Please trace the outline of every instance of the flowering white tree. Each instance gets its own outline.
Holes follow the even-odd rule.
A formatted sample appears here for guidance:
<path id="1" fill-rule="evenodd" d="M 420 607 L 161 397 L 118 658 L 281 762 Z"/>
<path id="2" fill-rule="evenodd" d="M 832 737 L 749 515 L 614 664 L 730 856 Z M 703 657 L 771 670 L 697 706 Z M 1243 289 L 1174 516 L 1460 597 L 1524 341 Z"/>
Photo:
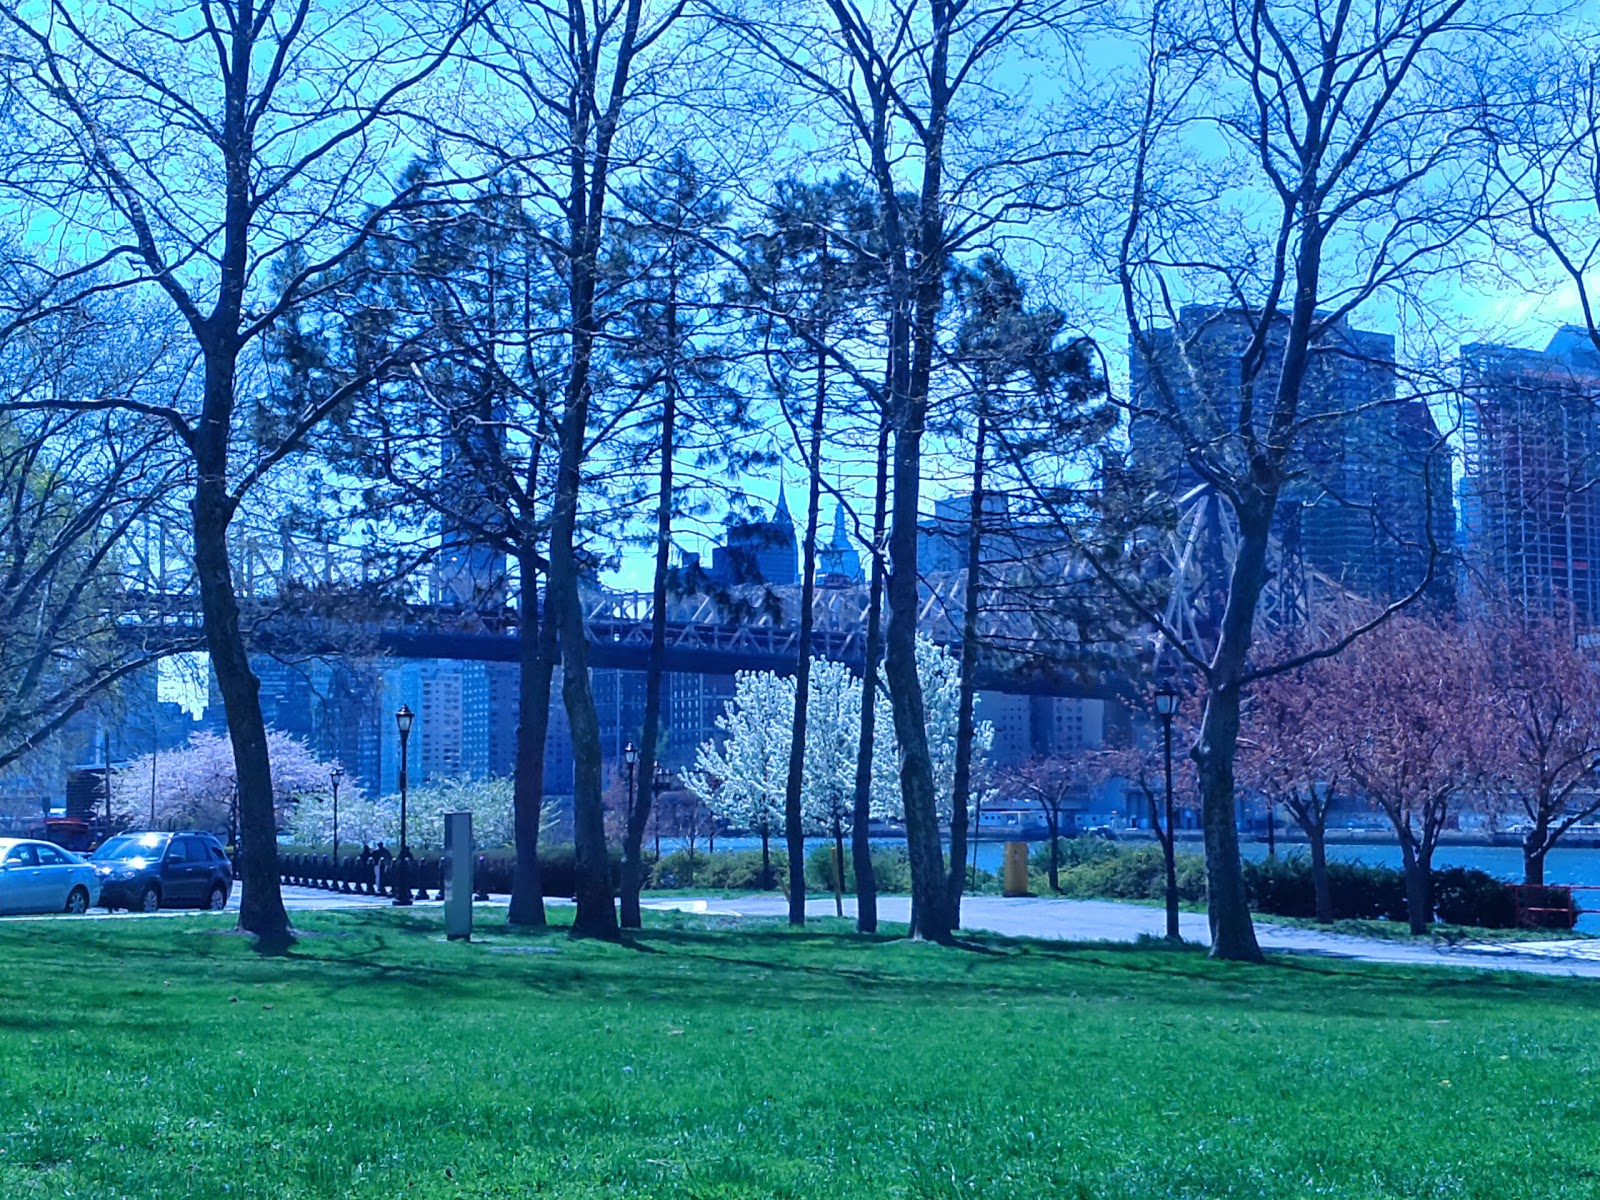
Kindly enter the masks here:
<path id="1" fill-rule="evenodd" d="M 742 672 L 737 676 L 735 694 L 716 723 L 724 738 L 701 745 L 689 786 L 725 823 L 761 834 L 765 845 L 768 834 L 783 827 L 783 806 L 795 690 L 793 681 L 767 672 Z M 818 659 L 813 664 L 803 771 L 802 811 L 807 832 L 837 834 L 848 828 L 852 815 L 855 764 L 860 728 L 861 685 L 846 665 Z M 923 636 L 917 643 L 917 664 L 927 706 L 929 744 L 944 817 L 948 819 L 953 795 L 960 682 L 959 661 Z M 898 749 L 891 734 L 874 740 L 871 810 L 873 817 L 891 821 L 901 816 Z M 975 724 L 973 756 L 981 759 L 992 745 L 993 729 L 989 722 Z M 887 733 L 893 729 L 888 696 L 879 691 L 878 727 Z"/>
<path id="2" fill-rule="evenodd" d="M 473 841 L 481 849 L 501 848 L 513 844 L 513 780 L 508 777 L 472 778 L 450 777 L 432 780 L 407 792 L 407 843 L 415 850 L 442 850 L 444 814 L 465 810 L 473 814 Z M 398 795 L 393 794 L 370 800 L 361 794 L 347 795 L 342 788 L 339 809 L 339 831 L 341 842 L 398 844 L 400 829 L 400 804 Z M 333 829 L 331 794 L 325 792 L 302 799 L 289 826 L 297 842 L 309 846 L 331 844 Z"/>
<path id="3" fill-rule="evenodd" d="M 688 785 L 727 825 L 752 830 L 762 838 L 763 879 L 770 879 L 770 836 L 782 827 L 795 691 L 793 680 L 765 672 L 741 672 L 736 675 L 735 693 L 716 723 L 725 736 L 720 747 L 710 740 L 698 748 L 695 771 L 689 776 Z"/>
<path id="4" fill-rule="evenodd" d="M 150 824 L 153 800 L 155 826 L 167 829 L 186 828 L 225 832 L 230 826 L 230 811 L 235 801 L 236 773 L 231 740 L 213 733 L 196 733 L 184 749 L 145 756 L 112 774 L 112 805 L 114 821 L 123 827 L 145 827 Z M 275 815 L 280 829 L 298 804 L 312 797 L 326 795 L 331 787 L 330 773 L 335 764 L 317 759 L 303 742 L 281 731 L 268 730 L 267 741 Z M 344 787 L 355 793 L 360 785 L 347 776 Z"/>
<path id="5" fill-rule="evenodd" d="M 818 659 L 813 661 L 808 709 L 806 743 L 803 764 L 802 810 L 807 831 L 833 834 L 849 826 L 854 807 L 854 778 L 860 731 L 862 686 L 845 664 Z"/>
<path id="6" fill-rule="evenodd" d="M 918 635 L 916 646 L 916 666 L 925 704 L 927 737 L 939 814 L 946 821 L 952 814 L 960 690 L 960 661 L 924 635 Z M 889 739 L 880 739 L 883 762 L 876 752 L 873 771 L 874 814 L 893 819 L 901 816 L 898 776 L 898 750 Z M 993 742 L 993 723 L 980 720 L 974 723 L 972 758 L 977 763 L 986 756 Z M 882 728 L 893 729 L 891 699 L 886 691 L 879 694 L 877 720 Z M 880 815 L 877 799 L 881 791 L 886 798 Z M 880 775 L 890 779 L 887 791 L 880 786 Z"/>

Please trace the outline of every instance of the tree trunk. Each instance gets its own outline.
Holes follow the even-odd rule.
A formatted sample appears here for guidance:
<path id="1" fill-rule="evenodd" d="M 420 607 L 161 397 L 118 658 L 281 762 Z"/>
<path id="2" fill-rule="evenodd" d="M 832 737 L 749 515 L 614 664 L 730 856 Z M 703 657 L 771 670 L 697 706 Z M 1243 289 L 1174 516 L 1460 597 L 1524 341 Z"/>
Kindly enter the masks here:
<path id="1" fill-rule="evenodd" d="M 283 903 L 278 872 L 275 811 L 265 726 L 259 698 L 259 682 L 252 670 L 242 636 L 228 548 L 228 531 L 235 509 L 227 484 L 227 430 L 232 409 L 234 404 L 235 360 L 214 352 L 206 356 L 204 409 L 207 416 L 197 431 L 194 449 L 199 478 L 190 504 L 194 530 L 195 570 L 211 664 L 223 702 L 234 759 L 237 790 L 238 854 L 241 890 L 239 928 L 255 936 L 264 949 L 284 949 L 292 940 L 292 931 Z"/>
<path id="2" fill-rule="evenodd" d="M 588 360 L 593 336 L 575 337 L 576 360 L 573 367 L 559 430 L 559 460 L 545 601 L 555 622 L 562 656 L 564 701 L 572 738 L 574 762 L 575 915 L 572 936 L 616 937 L 617 921 L 606 852 L 601 781 L 601 748 L 598 718 L 591 687 L 577 563 L 574 545 L 589 403 Z M 651 786 L 646 778 L 640 787 Z"/>
<path id="3" fill-rule="evenodd" d="M 952 942 L 956 926 L 951 909 L 926 727 L 926 708 L 915 659 L 919 603 L 917 557 L 919 528 L 921 445 L 926 419 L 933 322 L 940 297 L 933 296 L 924 315 L 919 295 L 916 338 L 912 337 L 904 307 L 898 306 L 891 322 L 891 357 L 903 363 L 903 374 L 897 370 L 892 399 L 893 425 L 893 502 L 889 532 L 890 569 L 885 590 L 888 612 L 885 669 L 900 756 L 900 781 L 912 886 L 913 935 L 939 943 Z M 918 292 L 939 285 L 923 280 Z M 922 262 L 921 269 L 925 274 L 931 266 Z"/>
<path id="4" fill-rule="evenodd" d="M 669 365 L 663 400 L 655 557 L 652 590 L 651 640 L 647 659 L 645 700 L 639 757 L 640 774 L 643 779 L 653 779 L 660 732 L 661 700 L 664 672 L 669 564 L 673 498 L 675 431 L 677 401 L 674 374 Z M 621 888 L 621 925 L 626 928 L 641 928 L 640 892 L 642 885 L 642 841 L 651 808 L 651 789 L 641 788 L 627 816 L 622 859 Z M 669 354 L 677 342 L 677 311 L 675 299 L 667 305 L 666 323 Z"/>
<path id="5" fill-rule="evenodd" d="M 770 859 L 770 826 L 764 821 L 761 827 L 762 859 L 762 867 L 761 884 L 762 890 L 770 891 L 773 885 L 773 877 Z"/>
<path id="6" fill-rule="evenodd" d="M 834 821 L 834 858 L 836 917 L 843 918 L 842 900 L 845 880 L 842 825 L 837 815 Z"/>
<path id="7" fill-rule="evenodd" d="M 820 506 L 821 449 L 826 397 L 826 357 L 818 351 L 817 378 L 809 440 L 807 516 L 803 552 L 794 710 L 785 797 L 785 829 L 789 858 L 789 924 L 804 925 L 806 897 L 803 814 L 801 805 L 811 668 L 811 644 L 814 619 L 817 532 Z"/>
<path id="8" fill-rule="evenodd" d="M 519 640 L 519 700 L 514 787 L 515 862 L 507 920 L 511 926 L 541 928 L 547 924 L 538 854 L 538 846 L 542 813 L 544 760 L 548 728 L 550 696 L 557 647 L 555 625 L 548 613 L 541 613 L 534 585 L 539 573 L 535 553 L 529 546 L 518 557 L 523 590 Z"/>
<path id="9" fill-rule="evenodd" d="M 957 725 L 950 832 L 950 900 L 953 922 L 959 927 L 961 901 L 965 882 L 969 800 L 971 787 L 972 745 L 974 736 L 975 680 L 977 658 L 979 585 L 981 581 L 982 541 L 987 420 L 981 413 L 977 425 L 971 480 L 961 643 Z M 1051 888 L 1059 892 L 1053 858 Z"/>
<path id="10" fill-rule="evenodd" d="M 1431 884 L 1431 854 L 1421 853 L 1413 842 L 1406 838 L 1402 843 L 1408 921 L 1411 932 L 1416 935 L 1426 934 L 1432 919 Z"/>
<path id="11" fill-rule="evenodd" d="M 1049 856 L 1048 879 L 1052 892 L 1059 895 L 1061 891 L 1059 880 L 1059 823 L 1057 811 L 1049 808 L 1047 818 L 1047 832 L 1049 839 Z"/>
<path id="12" fill-rule="evenodd" d="M 877 886 L 871 856 L 870 836 L 872 771 L 875 743 L 875 699 L 878 686 L 884 580 L 883 538 L 887 517 L 888 460 L 888 426 L 886 422 L 880 428 L 877 452 L 877 481 L 874 510 L 868 607 L 862 688 L 860 733 L 856 766 L 852 834 L 852 855 L 857 884 L 857 932 L 875 933 L 877 929 Z"/>
<path id="13" fill-rule="evenodd" d="M 1523 846 L 1524 872 L 1524 885 L 1543 886 L 1545 878 L 1545 864 L 1548 848 L 1546 841 L 1537 828 L 1526 836 Z"/>
<path id="14" fill-rule="evenodd" d="M 1190 754 L 1196 763 L 1201 796 L 1208 888 L 1208 916 L 1212 940 L 1211 957 L 1256 962 L 1263 961 L 1248 906 L 1237 835 L 1234 768 L 1239 728 L 1241 697 L 1239 681 L 1245 673 L 1256 606 L 1267 577 L 1266 557 L 1275 494 L 1258 495 L 1253 503 L 1237 509 L 1239 540 L 1215 652 L 1207 677 L 1207 697 L 1198 739 Z"/>
<path id="15" fill-rule="evenodd" d="M 1208 886 L 1208 914 L 1212 939 L 1211 957 L 1256 962 L 1264 960 L 1254 933 L 1245 890 L 1234 812 L 1234 749 L 1238 736 L 1240 702 L 1238 688 L 1232 685 L 1211 691 L 1208 697 L 1199 740 L 1194 752 L 1200 784 Z"/>
<path id="16" fill-rule="evenodd" d="M 1325 827 L 1324 822 L 1312 822 L 1303 826 L 1307 835 L 1310 846 L 1312 876 L 1314 892 L 1315 918 L 1318 922 L 1331 923 L 1334 917 L 1326 854 Z"/>

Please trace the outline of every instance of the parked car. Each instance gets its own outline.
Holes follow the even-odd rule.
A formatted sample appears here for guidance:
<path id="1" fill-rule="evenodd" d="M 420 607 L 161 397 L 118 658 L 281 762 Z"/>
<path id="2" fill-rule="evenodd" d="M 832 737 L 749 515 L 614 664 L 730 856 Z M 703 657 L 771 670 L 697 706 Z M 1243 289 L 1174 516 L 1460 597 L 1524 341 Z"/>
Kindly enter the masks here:
<path id="1" fill-rule="evenodd" d="M 221 842 L 212 834 L 193 831 L 159 832 L 128 831 L 109 838 L 91 857 L 101 882 L 100 902 L 108 909 L 123 908 L 151 913 L 165 907 L 196 907 L 220 910 L 226 907 L 233 881 L 232 868 Z"/>
<path id="2" fill-rule="evenodd" d="M 101 887 L 94 867 L 79 856 L 50 842 L 31 839 L 0 839 L 0 913 L 85 913 L 98 899 Z"/>

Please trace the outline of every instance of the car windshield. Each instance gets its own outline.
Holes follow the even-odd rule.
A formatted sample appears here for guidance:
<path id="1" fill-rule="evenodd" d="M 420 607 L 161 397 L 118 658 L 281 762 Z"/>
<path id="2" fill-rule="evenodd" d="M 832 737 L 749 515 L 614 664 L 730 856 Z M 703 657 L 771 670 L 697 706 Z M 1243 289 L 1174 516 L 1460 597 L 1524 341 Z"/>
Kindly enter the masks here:
<path id="1" fill-rule="evenodd" d="M 169 835 L 147 833 L 143 834 L 124 834 L 112 838 L 94 852 L 93 859 L 103 861 L 124 861 L 139 858 L 159 857 L 163 851 Z"/>

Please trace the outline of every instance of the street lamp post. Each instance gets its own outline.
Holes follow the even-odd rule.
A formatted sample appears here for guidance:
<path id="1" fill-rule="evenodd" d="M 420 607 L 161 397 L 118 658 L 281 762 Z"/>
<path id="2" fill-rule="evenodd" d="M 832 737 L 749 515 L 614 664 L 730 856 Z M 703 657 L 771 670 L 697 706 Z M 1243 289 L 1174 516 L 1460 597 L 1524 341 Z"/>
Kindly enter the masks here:
<path id="1" fill-rule="evenodd" d="M 1172 749 L 1172 727 L 1179 700 L 1178 694 L 1170 688 L 1162 688 L 1155 693 L 1155 708 L 1163 726 L 1165 791 L 1164 834 L 1161 838 L 1164 855 L 1166 894 L 1166 937 L 1170 940 L 1180 940 L 1178 898 L 1175 864 Z"/>
<path id="2" fill-rule="evenodd" d="M 667 773 L 659 760 L 656 761 L 653 779 L 653 804 L 652 808 L 654 829 L 654 848 L 656 860 L 660 862 L 660 797 L 667 780 Z"/>
<path id="3" fill-rule="evenodd" d="M 627 771 L 627 788 L 626 811 L 628 826 L 632 826 L 635 808 L 635 773 L 638 757 L 638 749 L 631 740 L 624 747 L 623 756 Z"/>
<path id="4" fill-rule="evenodd" d="M 408 808 L 408 780 L 407 757 L 408 739 L 416 716 L 408 706 L 403 704 L 395 715 L 400 742 L 399 785 L 401 808 L 400 852 L 395 862 L 394 893 L 393 905 L 398 906 L 411 906 L 412 898 L 407 877 L 408 851 L 407 830 Z"/>
<path id="5" fill-rule="evenodd" d="M 335 764 L 330 771 L 330 779 L 332 791 L 333 821 L 332 837 L 333 845 L 333 863 L 335 874 L 339 875 L 340 851 L 338 822 L 339 788 L 344 772 L 341 766 Z M 339 890 L 346 890 L 341 877 Z"/>

